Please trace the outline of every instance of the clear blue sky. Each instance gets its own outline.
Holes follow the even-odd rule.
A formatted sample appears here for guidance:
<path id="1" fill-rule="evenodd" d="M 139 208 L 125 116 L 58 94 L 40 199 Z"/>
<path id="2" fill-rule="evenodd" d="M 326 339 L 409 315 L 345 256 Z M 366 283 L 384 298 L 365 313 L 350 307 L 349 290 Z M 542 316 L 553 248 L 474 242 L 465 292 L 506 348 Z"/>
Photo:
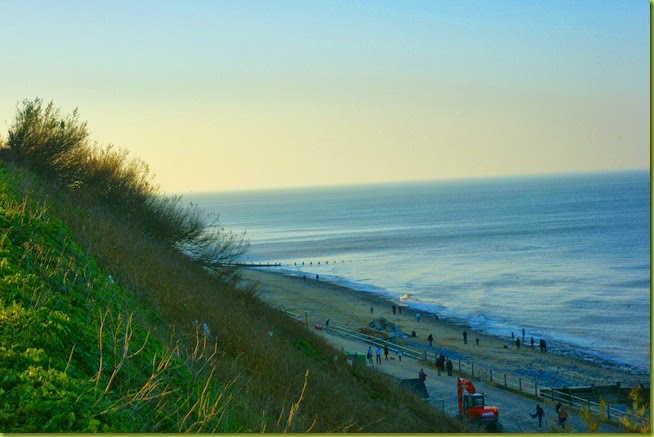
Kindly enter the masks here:
<path id="1" fill-rule="evenodd" d="M 163 190 L 173 192 L 261 188 L 637 168 L 650 167 L 650 3 L 642 0 L 488 1 L 451 0 L 377 1 L 34 1 L 0 0 L 0 133 L 5 137 L 21 99 L 39 97 L 52 101 L 66 113 L 77 107 L 83 120 L 88 121 L 92 140 L 125 148 L 149 164 Z"/>

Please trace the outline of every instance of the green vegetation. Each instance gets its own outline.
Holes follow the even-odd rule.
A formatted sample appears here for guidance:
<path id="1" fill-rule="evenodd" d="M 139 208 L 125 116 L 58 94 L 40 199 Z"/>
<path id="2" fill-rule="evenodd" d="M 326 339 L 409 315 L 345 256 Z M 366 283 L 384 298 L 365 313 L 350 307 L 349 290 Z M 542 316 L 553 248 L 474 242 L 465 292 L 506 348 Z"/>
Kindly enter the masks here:
<path id="1" fill-rule="evenodd" d="M 230 234 L 209 221 L 196 206 L 182 206 L 181 198 L 161 196 L 150 180 L 146 164 L 128 159 L 127 152 L 88 144 L 86 124 L 79 122 L 77 112 L 64 117 L 51 105 L 38 100 L 23 102 L 5 143 L 0 144 L 0 382 L 0 432 L 462 432 L 459 422 L 437 412 L 383 374 L 358 365 L 349 366 L 342 355 L 310 331 L 263 303 L 249 285 L 239 283 L 238 269 L 232 263 L 248 247 L 242 236 Z"/>
<path id="2" fill-rule="evenodd" d="M 622 417 L 621 423 L 622 423 L 628 431 L 649 434 L 651 433 L 649 404 L 649 399 L 647 399 L 643 393 L 643 386 L 638 386 L 631 389 L 629 396 L 632 403 L 631 415 Z"/>

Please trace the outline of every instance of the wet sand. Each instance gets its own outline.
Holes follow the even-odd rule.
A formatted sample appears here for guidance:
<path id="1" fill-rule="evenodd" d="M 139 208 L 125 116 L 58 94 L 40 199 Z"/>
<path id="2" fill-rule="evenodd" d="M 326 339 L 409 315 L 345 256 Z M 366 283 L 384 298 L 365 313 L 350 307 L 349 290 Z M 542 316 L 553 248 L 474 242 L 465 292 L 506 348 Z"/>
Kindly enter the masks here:
<path id="1" fill-rule="evenodd" d="M 632 386 L 641 383 L 649 383 L 650 375 L 635 375 L 616 369 L 607 368 L 572 357 L 540 352 L 538 346 L 539 339 L 535 339 L 535 348 L 531 349 L 528 332 L 525 343 L 518 351 L 510 336 L 502 338 L 482 332 L 473 331 L 470 327 L 428 314 L 422 314 L 421 321 L 417 322 L 414 309 L 402 307 L 402 314 L 392 312 L 393 302 L 375 294 L 356 290 L 309 277 L 304 278 L 272 272 L 250 269 L 244 269 L 243 278 L 256 284 L 261 298 L 272 305 L 300 315 L 308 321 L 310 327 L 317 322 L 323 323 L 329 318 L 330 325 L 342 327 L 357 331 L 367 327 L 372 319 L 382 317 L 395 324 L 408 334 L 415 330 L 417 337 L 397 340 L 402 344 L 415 349 L 425 349 L 429 351 L 445 351 L 446 356 L 469 362 L 497 372 L 502 372 L 529 379 L 535 379 L 542 385 L 560 387 L 566 386 L 611 385 L 618 382 L 623 386 Z M 433 335 L 433 349 L 428 347 L 427 336 Z M 468 343 L 464 344 L 462 334 L 464 330 L 468 332 Z M 474 340 L 479 337 L 479 346 Z"/>

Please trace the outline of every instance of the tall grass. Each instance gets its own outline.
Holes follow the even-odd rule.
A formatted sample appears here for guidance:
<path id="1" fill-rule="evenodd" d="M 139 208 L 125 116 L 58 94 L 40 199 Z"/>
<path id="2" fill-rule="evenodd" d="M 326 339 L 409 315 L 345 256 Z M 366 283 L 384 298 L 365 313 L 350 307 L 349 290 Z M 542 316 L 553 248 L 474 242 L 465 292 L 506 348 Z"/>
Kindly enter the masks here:
<path id="1" fill-rule="evenodd" d="M 119 216 L 148 235 L 186 252 L 225 279 L 238 279 L 238 270 L 233 263 L 247 250 L 247 244 L 242 235 L 232 234 L 217 226 L 195 204 L 183 205 L 181 196 L 166 196 L 159 193 L 159 187 L 155 185 L 148 166 L 143 160 L 130 158 L 128 151 L 110 145 L 103 147 L 89 142 L 87 124 L 80 121 L 77 109 L 65 117 L 51 102 L 46 104 L 39 98 L 21 102 L 14 122 L 10 128 L 6 144 L 0 143 L 0 156 L 8 161 L 33 170 L 48 182 L 65 189 L 75 197 L 75 201 L 88 208 L 107 210 L 113 216 Z"/>

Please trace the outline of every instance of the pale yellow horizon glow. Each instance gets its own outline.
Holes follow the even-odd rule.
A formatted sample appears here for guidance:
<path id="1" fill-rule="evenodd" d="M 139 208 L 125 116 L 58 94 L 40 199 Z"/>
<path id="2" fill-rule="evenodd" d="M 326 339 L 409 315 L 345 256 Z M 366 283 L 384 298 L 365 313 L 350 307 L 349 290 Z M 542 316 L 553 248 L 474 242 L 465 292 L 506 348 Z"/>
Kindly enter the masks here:
<path id="1" fill-rule="evenodd" d="M 131 156 L 147 163 L 164 193 L 258 189 L 650 168 L 649 9 L 637 2 L 602 2 L 590 7 L 577 2 L 478 2 L 454 0 L 403 2 L 308 2 L 247 0 L 243 2 L 128 2 L 91 3 L 63 2 L 63 7 L 26 2 L 0 2 L 0 13 L 7 24 L 1 28 L 3 66 L 0 93 L 0 135 L 5 136 L 19 101 L 38 97 L 52 101 L 66 113 L 77 107 L 91 132 L 91 140 L 128 149 Z"/>

